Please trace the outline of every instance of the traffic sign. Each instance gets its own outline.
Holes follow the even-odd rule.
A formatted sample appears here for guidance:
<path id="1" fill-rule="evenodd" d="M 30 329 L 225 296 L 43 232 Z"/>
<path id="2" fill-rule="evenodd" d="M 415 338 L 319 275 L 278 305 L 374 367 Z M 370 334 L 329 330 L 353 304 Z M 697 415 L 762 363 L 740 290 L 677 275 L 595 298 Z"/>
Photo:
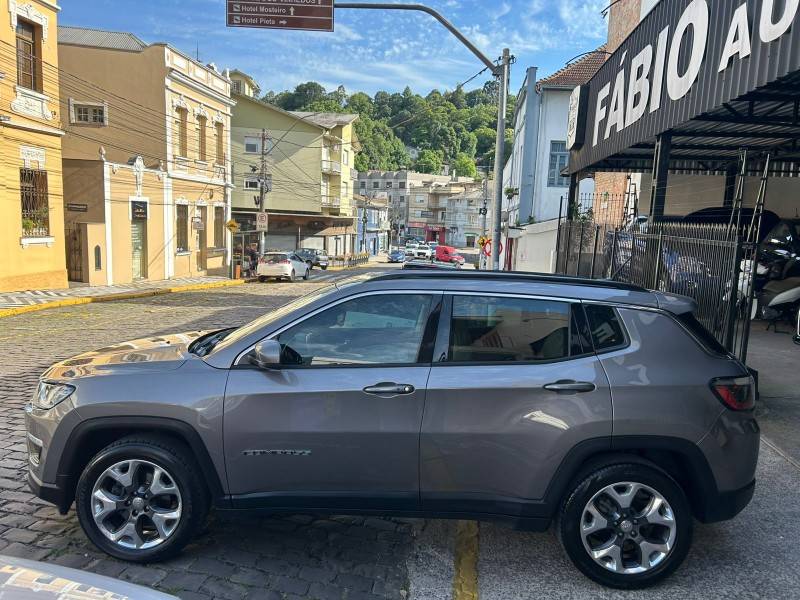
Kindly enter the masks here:
<path id="1" fill-rule="evenodd" d="M 225 223 L 227 228 L 231 233 L 236 233 L 239 231 L 240 227 L 239 223 L 233 219 L 232 219 Z"/>
<path id="2" fill-rule="evenodd" d="M 263 232 L 268 231 L 268 213 L 256 213 L 256 231 Z"/>
<path id="3" fill-rule="evenodd" d="M 243 1 L 227 0 L 227 26 L 232 27 L 244 27 L 274 29 L 297 30 L 334 31 L 334 7 L 333 0 L 249 0 Z"/>

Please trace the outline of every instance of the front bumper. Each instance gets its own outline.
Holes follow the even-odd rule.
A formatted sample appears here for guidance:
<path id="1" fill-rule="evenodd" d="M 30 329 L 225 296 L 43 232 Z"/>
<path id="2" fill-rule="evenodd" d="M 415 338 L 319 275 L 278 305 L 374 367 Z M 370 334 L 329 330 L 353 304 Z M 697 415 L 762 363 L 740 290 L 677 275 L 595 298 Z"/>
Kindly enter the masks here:
<path id="1" fill-rule="evenodd" d="M 28 475 L 28 484 L 33 494 L 45 501 L 54 504 L 58 509 L 61 514 L 66 514 L 71 506 L 73 499 L 72 495 L 67 493 L 67 481 L 61 481 L 56 484 L 47 484 L 40 481 L 33 472 L 29 468 Z M 62 479 L 59 475 L 59 479 Z"/>

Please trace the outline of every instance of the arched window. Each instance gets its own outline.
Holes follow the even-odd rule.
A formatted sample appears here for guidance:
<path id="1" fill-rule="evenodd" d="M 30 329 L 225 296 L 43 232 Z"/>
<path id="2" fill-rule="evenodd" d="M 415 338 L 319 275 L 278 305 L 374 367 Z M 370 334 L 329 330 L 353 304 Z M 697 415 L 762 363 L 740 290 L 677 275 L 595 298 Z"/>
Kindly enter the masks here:
<path id="1" fill-rule="evenodd" d="M 96 271 L 102 270 L 102 266 L 101 247 L 97 244 L 94 248 L 94 267 Z"/>

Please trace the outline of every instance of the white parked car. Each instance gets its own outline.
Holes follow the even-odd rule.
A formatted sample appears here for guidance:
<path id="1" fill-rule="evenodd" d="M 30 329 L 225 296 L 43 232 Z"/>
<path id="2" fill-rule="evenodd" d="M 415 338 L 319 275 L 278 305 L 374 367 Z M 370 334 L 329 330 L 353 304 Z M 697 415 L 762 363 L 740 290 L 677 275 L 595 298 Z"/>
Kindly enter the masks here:
<path id="1" fill-rule="evenodd" d="M 257 272 L 260 281 L 265 281 L 269 278 L 279 278 L 293 281 L 300 276 L 305 280 L 309 279 L 310 268 L 307 262 L 292 252 L 269 252 L 260 257 Z"/>
<path id="2" fill-rule="evenodd" d="M 419 245 L 417 242 L 406 242 L 405 247 L 405 251 L 408 255 L 409 254 L 413 255 Z"/>
<path id="3" fill-rule="evenodd" d="M 433 251 L 430 246 L 426 244 L 422 244 L 417 247 L 414 251 L 414 255 L 418 258 L 424 258 L 429 259 L 433 256 Z"/>

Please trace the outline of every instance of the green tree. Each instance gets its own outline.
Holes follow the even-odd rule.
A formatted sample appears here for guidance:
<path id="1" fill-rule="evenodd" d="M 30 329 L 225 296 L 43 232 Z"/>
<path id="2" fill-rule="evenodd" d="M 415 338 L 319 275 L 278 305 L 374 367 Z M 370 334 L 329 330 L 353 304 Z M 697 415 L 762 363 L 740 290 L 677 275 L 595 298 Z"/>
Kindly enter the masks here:
<path id="1" fill-rule="evenodd" d="M 427 149 L 420 152 L 415 164 L 415 169 L 420 172 L 430 174 L 441 174 L 443 163 L 443 156 L 441 151 Z"/>
<path id="2" fill-rule="evenodd" d="M 453 168 L 457 176 L 475 178 L 477 177 L 477 170 L 475 160 L 465 153 L 459 153 L 453 164 Z"/>

